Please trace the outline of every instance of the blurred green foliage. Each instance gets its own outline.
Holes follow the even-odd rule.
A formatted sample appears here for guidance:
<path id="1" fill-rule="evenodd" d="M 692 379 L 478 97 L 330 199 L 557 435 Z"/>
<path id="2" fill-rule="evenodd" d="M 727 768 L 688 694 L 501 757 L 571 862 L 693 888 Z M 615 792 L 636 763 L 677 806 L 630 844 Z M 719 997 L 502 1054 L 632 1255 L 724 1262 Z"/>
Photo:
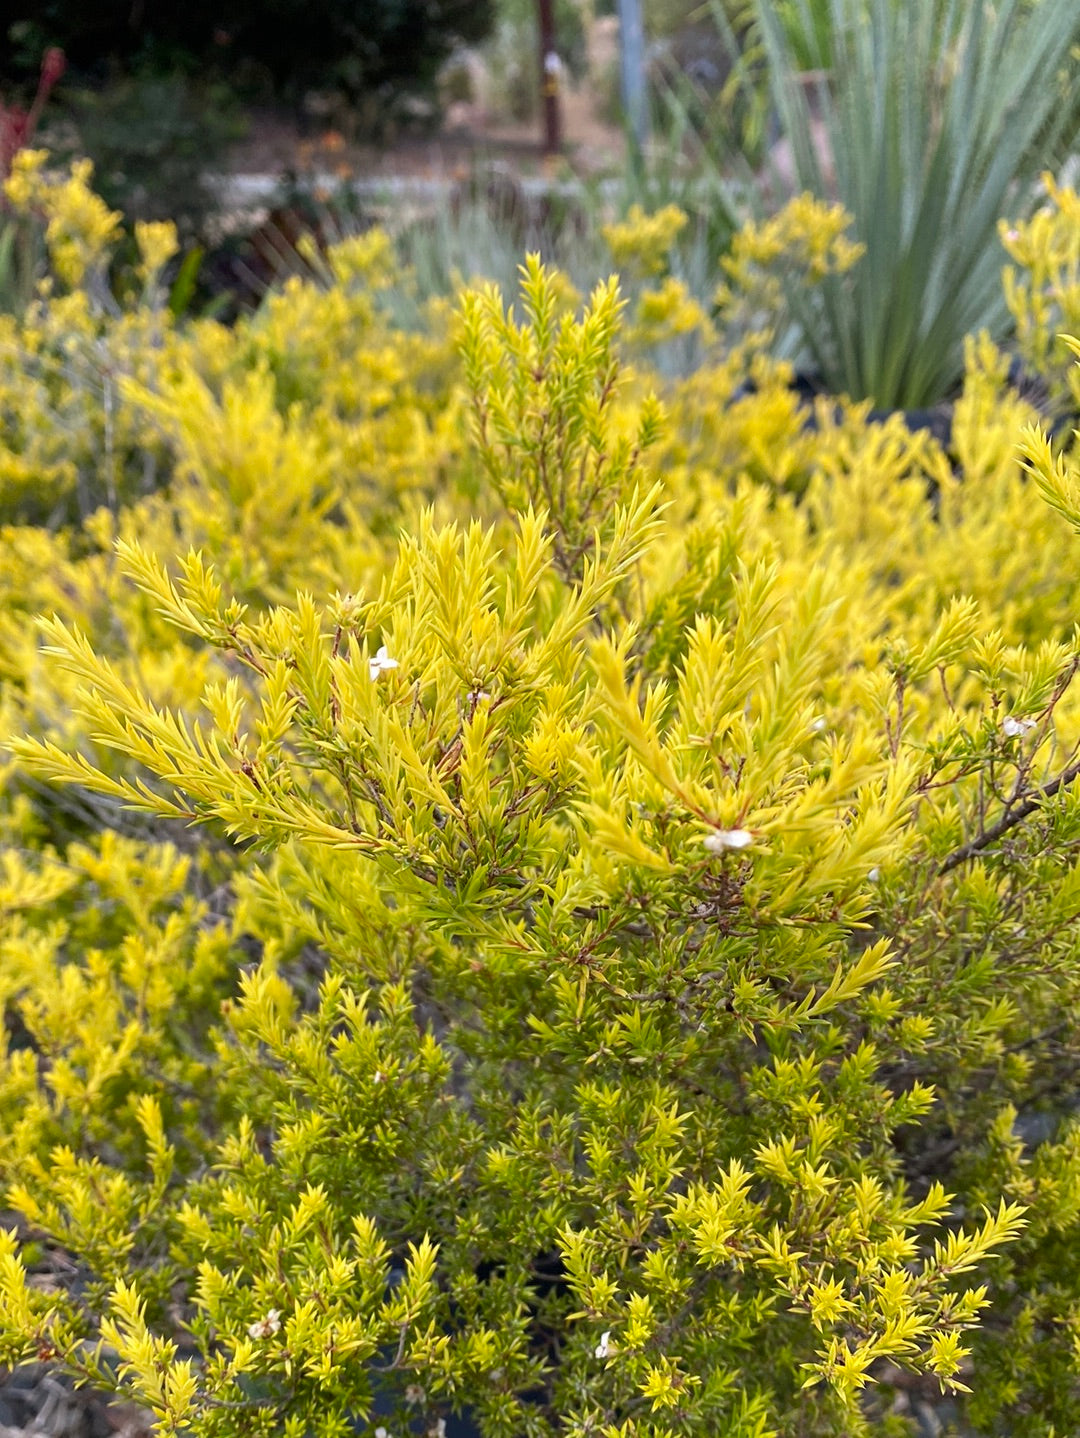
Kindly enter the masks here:
<path id="1" fill-rule="evenodd" d="M 212 72 L 242 87 L 263 86 L 278 94 L 295 95 L 311 87 L 340 86 L 357 95 L 387 86 L 430 87 L 441 62 L 459 40 L 476 41 L 489 30 L 494 15 L 491 0 L 340 0 L 224 0 L 193 0 L 182 5 L 133 6 L 125 0 L 96 0 L 90 7 L 78 0 L 50 0 L 31 6 L 24 1 L 7 7 L 2 27 L 10 44 L 0 59 L 0 74 L 17 78 L 36 67 L 46 45 L 60 45 L 78 74 L 99 80 L 149 67 L 158 71 Z"/>

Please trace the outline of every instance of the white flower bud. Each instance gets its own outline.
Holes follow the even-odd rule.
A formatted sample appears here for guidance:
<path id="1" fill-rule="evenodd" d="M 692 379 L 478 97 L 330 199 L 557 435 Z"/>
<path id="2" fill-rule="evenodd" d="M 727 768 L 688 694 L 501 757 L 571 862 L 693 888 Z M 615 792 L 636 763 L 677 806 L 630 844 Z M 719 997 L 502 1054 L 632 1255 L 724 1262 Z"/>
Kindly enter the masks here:
<path id="1" fill-rule="evenodd" d="M 265 1316 L 249 1325 L 247 1334 L 253 1339 L 266 1339 L 278 1333 L 281 1327 L 280 1318 L 280 1310 L 272 1309 Z"/>
<path id="2" fill-rule="evenodd" d="M 370 678 L 376 681 L 381 673 L 398 668 L 398 660 L 389 656 L 386 646 L 381 645 L 375 656 L 369 658 Z"/>
<path id="3" fill-rule="evenodd" d="M 749 830 L 739 828 L 728 830 L 718 829 L 704 837 L 703 844 L 709 852 L 718 854 L 730 849 L 737 850 L 745 848 L 753 843 L 753 835 Z"/>
<path id="4" fill-rule="evenodd" d="M 1020 737 L 1035 727 L 1036 720 L 1028 718 L 1016 718 L 1012 716 L 1006 716 L 1001 725 L 1003 733 L 1008 737 Z"/>

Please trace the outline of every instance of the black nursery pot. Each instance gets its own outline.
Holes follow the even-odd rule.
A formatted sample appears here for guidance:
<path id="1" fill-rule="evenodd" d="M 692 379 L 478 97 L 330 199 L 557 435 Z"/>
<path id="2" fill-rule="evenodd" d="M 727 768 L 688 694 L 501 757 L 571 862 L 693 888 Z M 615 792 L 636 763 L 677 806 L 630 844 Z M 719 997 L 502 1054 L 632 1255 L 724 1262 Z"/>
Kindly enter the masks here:
<path id="1" fill-rule="evenodd" d="M 951 446 L 953 413 L 954 406 L 952 401 L 944 401 L 931 407 L 897 411 L 881 408 L 871 408 L 868 417 L 869 423 L 883 424 L 896 413 L 900 413 L 909 431 L 927 431 L 947 452 Z M 813 412 L 814 400 L 828 393 L 822 377 L 814 373 L 797 372 L 792 383 L 792 388 L 808 411 L 807 428 L 817 427 Z"/>
<path id="2" fill-rule="evenodd" d="M 1077 425 L 1080 416 L 1053 410 L 1045 383 L 1041 378 L 1026 371 L 1020 359 L 1014 355 L 1010 362 L 1007 378 L 1008 386 L 1030 402 L 1038 411 L 1051 439 L 1056 438 Z M 900 413 L 909 431 L 927 431 L 947 453 L 951 450 L 955 396 L 928 407 L 895 411 L 882 408 L 872 408 L 868 417 L 870 423 L 883 423 L 895 413 Z M 807 411 L 807 428 L 817 427 L 813 411 L 814 401 L 829 392 L 821 375 L 815 372 L 796 372 L 791 387 Z M 753 393 L 756 387 L 748 380 L 737 393 Z"/>

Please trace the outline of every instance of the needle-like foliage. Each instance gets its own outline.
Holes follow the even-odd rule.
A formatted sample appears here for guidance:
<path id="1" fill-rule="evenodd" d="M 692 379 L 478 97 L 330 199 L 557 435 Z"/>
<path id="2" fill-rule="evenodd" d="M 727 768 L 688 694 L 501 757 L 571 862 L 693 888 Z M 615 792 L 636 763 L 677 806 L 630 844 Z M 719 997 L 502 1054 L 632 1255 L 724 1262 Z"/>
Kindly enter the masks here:
<path id="1" fill-rule="evenodd" d="M 380 302 L 400 277 L 384 234 L 345 241 L 237 326 L 164 321 L 152 275 L 172 235 L 144 232 L 146 294 L 114 312 L 94 302 L 101 217 L 76 176 L 39 197 L 64 211 L 53 241 L 83 268 L 9 323 L 0 391 L 0 716 L 0 1177 L 10 1221 L 0 1236 L 0 1362 L 36 1362 L 141 1405 L 164 1436 L 438 1438 L 466 1411 L 485 1438 L 908 1438 L 939 1413 L 990 1434 L 1077 1432 L 1080 1191 L 1080 649 L 1076 629 L 1080 462 L 1041 430 L 989 337 L 969 339 L 950 447 L 843 400 L 801 411 L 753 316 L 772 292 L 762 266 L 788 258 L 812 287 L 852 263 L 840 214 L 805 198 L 737 243 L 716 323 L 669 273 L 675 212 L 612 228 L 608 239 L 642 287 L 626 313 L 615 279 L 583 301 L 533 256 L 513 297 L 480 287 L 405 332 Z M 145 496 L 121 483 L 84 522 L 48 529 L 21 508 L 33 454 L 128 475 L 136 436 L 149 445 L 169 484 Z M 1023 236 L 1032 275 L 1071 250 L 1076 198 L 1055 190 L 1061 221 Z M 649 356 L 692 328 L 703 360 L 691 376 L 666 381 Z M 95 425 L 62 424 L 94 413 L 91 357 L 109 365 L 112 410 Z M 18 363 L 50 381 L 11 399 Z M 88 366 L 63 365 L 65 327 Z"/>

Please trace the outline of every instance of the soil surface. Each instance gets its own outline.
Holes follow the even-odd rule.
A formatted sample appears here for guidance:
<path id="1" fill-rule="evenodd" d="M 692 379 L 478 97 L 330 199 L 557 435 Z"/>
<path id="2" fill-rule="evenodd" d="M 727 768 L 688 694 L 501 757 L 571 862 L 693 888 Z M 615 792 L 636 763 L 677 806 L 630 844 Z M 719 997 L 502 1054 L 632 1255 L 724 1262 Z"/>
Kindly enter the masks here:
<path id="1" fill-rule="evenodd" d="M 479 162 L 503 161 L 521 176 L 556 170 L 564 163 L 581 175 L 612 171 L 624 164 L 626 148 L 623 130 L 611 120 L 612 91 L 618 62 L 618 25 L 613 16 L 594 19 L 586 39 L 586 74 L 576 84 L 565 72 L 558 83 L 562 144 L 560 157 L 543 156 L 541 115 L 527 121 L 511 121 L 507 115 L 508 96 L 501 92 L 482 51 L 464 51 L 457 60 L 467 99 L 445 100 L 441 119 L 418 112 L 411 121 L 399 116 L 379 144 L 360 144 L 351 139 L 352 117 L 335 109 L 331 96 L 309 95 L 302 113 L 255 112 L 246 138 L 233 147 L 228 166 L 234 174 L 296 175 L 328 172 L 339 180 L 376 178 L 436 179 L 454 177 Z"/>
<path id="2" fill-rule="evenodd" d="M 479 106 L 451 106 L 448 115 L 432 134 L 402 129 L 380 145 L 356 143 L 331 122 L 319 125 L 280 111 L 253 111 L 248 133 L 229 153 L 227 164 L 233 174 L 293 175 L 298 178 L 330 172 L 337 180 L 395 177 L 438 179 L 462 174 L 478 161 L 506 163 L 523 175 L 546 172 L 567 163 L 576 173 L 595 174 L 620 168 L 626 152 L 623 131 L 597 116 L 592 95 L 587 89 L 565 89 L 561 97 L 563 149 L 559 157 L 544 157 L 540 122 L 518 123 L 489 118 Z"/>

